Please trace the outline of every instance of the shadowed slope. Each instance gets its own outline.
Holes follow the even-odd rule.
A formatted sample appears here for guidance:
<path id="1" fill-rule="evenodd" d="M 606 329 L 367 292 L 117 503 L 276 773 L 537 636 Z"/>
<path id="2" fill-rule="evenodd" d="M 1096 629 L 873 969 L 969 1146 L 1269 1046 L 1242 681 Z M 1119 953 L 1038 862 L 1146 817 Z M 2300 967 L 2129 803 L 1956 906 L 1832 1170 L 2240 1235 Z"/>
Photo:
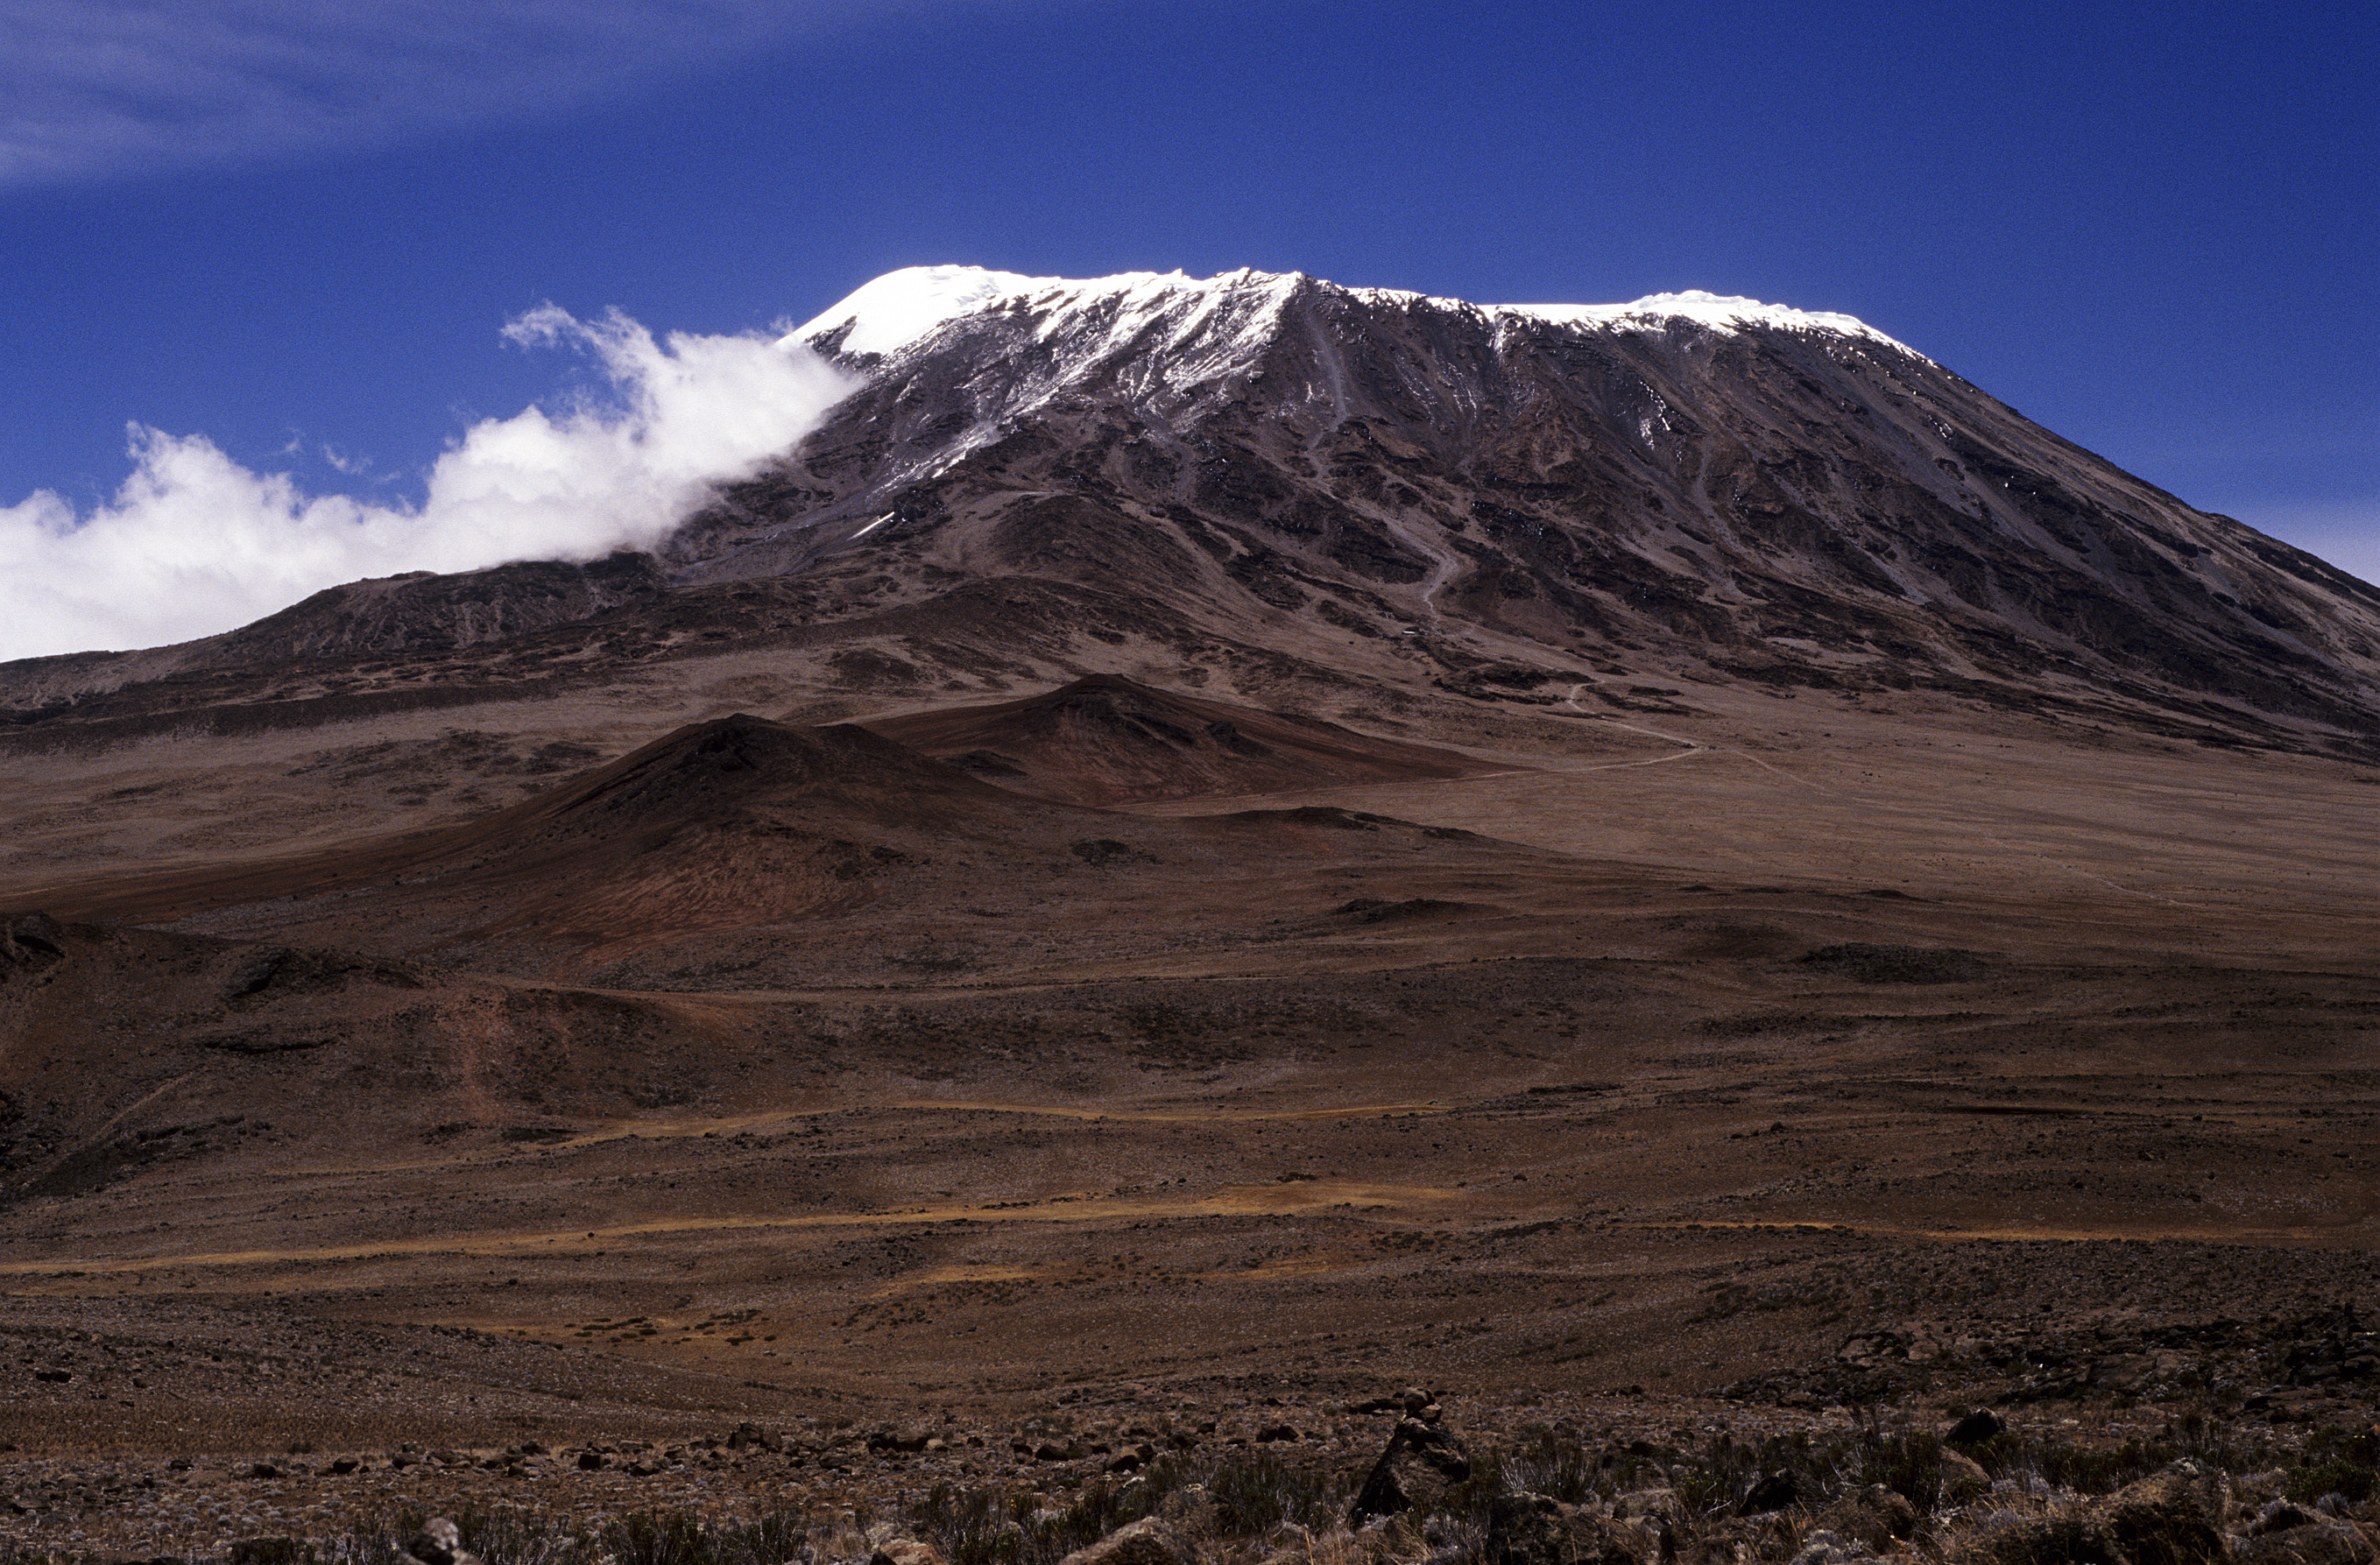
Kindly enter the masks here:
<path id="1" fill-rule="evenodd" d="M 219 870 L 111 877 L 30 889 L 10 900 L 75 922 L 113 921 L 465 964 L 483 971 L 580 977 L 640 952 L 676 952 L 638 969 L 650 978 L 735 935 L 741 968 L 781 964 L 790 942 L 846 967 L 892 939 L 933 944 L 954 912 L 964 924 L 1031 913 L 1013 936 L 1039 951 L 1057 927 L 1073 941 L 1149 926 L 1136 897 L 1160 895 L 1170 919 L 1238 926 L 1273 893 L 1247 890 L 1241 879 L 1329 873 L 1330 864 L 1470 865 L 1518 855 L 1531 864 L 1568 862 L 1539 852 L 1342 811 L 1270 812 L 1208 821 L 1135 820 L 1005 791 L 855 724 L 807 729 L 740 715 L 691 725 L 523 804 L 442 831 L 357 841 L 328 851 Z M 1219 717 L 1206 742 L 1260 747 Z M 1379 751 L 1412 750 L 1415 764 L 1450 767 L 1463 758 L 1404 746 Z M 1060 758 L 1087 745 L 1071 726 L 1050 751 Z M 1318 753 L 1331 754 L 1338 732 L 1319 724 Z M 1221 888 L 1203 896 L 1184 897 L 1213 876 Z M 1300 897 L 1326 906 L 1330 892 L 1311 890 Z M 1139 733 L 1127 715 L 1108 725 Z"/>
<path id="2" fill-rule="evenodd" d="M 455 940 L 526 931 L 582 945 L 644 944 L 691 932 L 771 922 L 867 900 L 874 879 L 917 857 L 921 845 L 1052 834 L 1046 810 L 857 727 L 798 728 L 739 715 L 690 726 L 523 804 L 456 828 L 223 871 L 126 877 L 39 890 L 25 897 L 72 919 L 158 923 L 272 903 L 284 924 L 331 925 L 361 943 L 451 946 Z"/>
<path id="3" fill-rule="evenodd" d="M 885 736 L 1022 794 L 1086 805 L 1290 791 L 1336 783 L 1402 782 L 1474 776 L 1503 769 L 1445 749 L 1366 736 L 1329 722 L 1152 689 L 1120 676 L 1100 673 L 1026 699 L 873 720 L 867 726 Z"/>

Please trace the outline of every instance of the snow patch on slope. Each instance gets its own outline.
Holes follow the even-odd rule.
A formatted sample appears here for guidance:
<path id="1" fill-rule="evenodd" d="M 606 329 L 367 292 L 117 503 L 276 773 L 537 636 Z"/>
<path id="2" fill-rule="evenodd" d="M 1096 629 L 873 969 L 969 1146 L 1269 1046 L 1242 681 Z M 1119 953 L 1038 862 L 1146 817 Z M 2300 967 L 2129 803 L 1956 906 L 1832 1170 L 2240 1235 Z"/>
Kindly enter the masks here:
<path id="1" fill-rule="evenodd" d="M 878 277 L 785 335 L 784 342 L 817 345 L 843 333 L 838 346 L 844 354 L 890 356 L 929 337 L 948 321 L 1000 307 L 1051 311 L 1039 334 L 1046 341 L 1059 333 L 1059 317 L 1103 306 L 1114 306 L 1113 320 L 1128 316 L 1140 320 L 1183 308 L 1189 312 L 1180 342 L 1229 295 L 1253 285 L 1288 285 L 1295 279 L 1245 269 L 1199 281 L 1181 273 L 1130 272 L 1094 279 L 1039 277 L 967 266 L 940 265 L 905 268 Z"/>
<path id="2" fill-rule="evenodd" d="M 1490 313 L 1522 315 L 1561 324 L 1604 327 L 1684 319 L 1713 330 L 1736 331 L 1750 325 L 1865 336 L 1908 352 L 1912 350 L 1854 317 L 1838 312 L 1813 312 L 1738 297 L 1718 296 L 1700 289 L 1651 295 L 1625 304 L 1596 305 L 1560 304 L 1505 305 L 1486 307 Z"/>
<path id="3" fill-rule="evenodd" d="M 811 343 L 843 330 L 841 350 L 853 355 L 890 355 L 924 336 L 947 321 L 980 310 L 1011 295 L 1081 285 L 1061 279 L 1034 277 L 969 266 L 939 265 L 904 268 L 875 278 L 782 339 L 785 344 Z"/>

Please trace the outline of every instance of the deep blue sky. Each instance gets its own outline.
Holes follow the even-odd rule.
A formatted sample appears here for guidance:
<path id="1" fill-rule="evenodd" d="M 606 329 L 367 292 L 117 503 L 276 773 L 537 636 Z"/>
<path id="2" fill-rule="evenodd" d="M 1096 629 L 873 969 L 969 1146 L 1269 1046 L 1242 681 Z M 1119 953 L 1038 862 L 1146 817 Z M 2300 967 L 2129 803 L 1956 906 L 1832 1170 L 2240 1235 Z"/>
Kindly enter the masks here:
<path id="1" fill-rule="evenodd" d="M 871 275 L 905 264 L 955 261 L 1045 275 L 1249 265 L 1496 302 L 1608 302 L 1688 287 L 1856 315 L 1932 356 L 2044 424 L 2176 492 L 2380 576 L 2380 8 L 2362 4 L 2196 4 L 1352 3 L 1348 0 L 587 0 L 557 39 L 542 0 L 462 6 L 425 33 L 389 0 L 340 40 L 310 35 L 297 0 L 222 0 L 186 26 L 116 0 L 56 0 L 41 22 L 1 24 L 0 224 L 0 508 L 50 488 L 86 512 L 126 479 L 126 422 L 207 438 L 250 468 L 290 472 L 305 490 L 417 497 L 426 466 L 476 419 L 512 414 L 571 380 L 571 357 L 506 345 L 503 323 L 547 300 L 587 317 L 614 305 L 656 331 L 738 333 L 809 316 Z M 371 465 L 347 476 L 321 459 L 323 445 Z"/>

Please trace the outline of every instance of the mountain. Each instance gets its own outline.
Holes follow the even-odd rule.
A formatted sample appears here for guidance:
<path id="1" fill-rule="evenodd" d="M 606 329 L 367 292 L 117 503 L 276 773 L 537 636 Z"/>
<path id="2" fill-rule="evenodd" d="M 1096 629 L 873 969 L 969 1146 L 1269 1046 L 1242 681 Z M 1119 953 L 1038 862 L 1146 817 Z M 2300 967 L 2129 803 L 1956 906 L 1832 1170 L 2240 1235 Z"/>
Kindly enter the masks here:
<path id="1" fill-rule="evenodd" d="M 783 648 L 826 694 L 919 695 L 1117 667 L 1118 651 L 1261 692 L 1288 685 L 1417 690 L 1497 702 L 1626 698 L 1627 680 L 1650 676 L 1852 695 L 1915 691 L 2072 722 L 2119 724 L 2218 743 L 2365 753 L 2380 743 L 2380 591 L 2231 520 L 2202 513 L 2041 429 L 1926 358 L 1852 319 L 1685 293 L 1615 306 L 1488 306 L 1245 271 L 1208 280 L 1138 273 L 1082 283 L 931 267 L 880 277 L 794 334 L 866 377 L 816 433 L 694 517 L 653 555 L 357 584 L 224 637 L 155 652 L 30 660 L 0 669 L 0 705 L 18 731 L 145 733 L 159 723 L 283 723 L 575 686 L 632 668 L 753 647 Z"/>
<path id="2" fill-rule="evenodd" d="M 960 309 L 937 320 L 951 277 L 882 279 L 804 330 L 873 377 L 778 473 L 736 491 L 678 542 L 686 580 L 721 581 L 861 561 L 922 590 L 936 568 L 1123 586 L 1256 642 L 1284 643 L 1283 622 L 1335 627 L 1340 643 L 1385 642 L 1453 689 L 1532 688 L 1588 675 L 1582 664 L 1656 665 L 1794 689 L 1932 689 L 2034 708 L 2086 709 L 2285 739 L 2370 740 L 2380 673 L 2380 591 L 2233 522 L 2203 514 L 2042 430 L 1930 360 L 1854 321 L 1697 295 L 1662 296 L 1623 307 L 1486 307 L 1287 276 L 958 280 Z"/>
<path id="3" fill-rule="evenodd" d="M 1721 1395 L 1780 1439 L 1858 1406 L 1928 1439 L 1933 1408 L 1992 1404 L 2094 1429 L 2248 1387 L 2312 1432 L 2364 1420 L 2355 1334 L 2289 1325 L 2377 1307 L 2380 921 L 2371 892 L 2380 600 L 2369 587 L 2117 472 L 1857 321 L 1684 294 L 1613 307 L 1490 307 L 1256 273 L 1069 283 L 946 268 L 889 275 L 799 330 L 859 385 L 816 430 L 643 554 L 348 584 L 208 641 L 0 667 L 0 1266 L 18 1311 L 12 1462 L 96 1450 L 89 1494 L 121 1493 L 129 1452 L 178 1452 L 257 1494 L 261 1456 L 363 1451 L 373 1483 L 516 1485 L 466 1492 L 592 1514 L 670 1473 L 797 1487 L 825 1510 L 944 1471 L 999 1494 L 1097 1485 L 1145 1428 L 1199 1431 L 1198 1462 L 1256 1441 L 1350 1494 L 1379 1450 L 1341 1416 L 1405 1385 L 1535 1427 L 1660 1431 Z M 403 1470 L 405 1446 L 468 1456 Z"/>

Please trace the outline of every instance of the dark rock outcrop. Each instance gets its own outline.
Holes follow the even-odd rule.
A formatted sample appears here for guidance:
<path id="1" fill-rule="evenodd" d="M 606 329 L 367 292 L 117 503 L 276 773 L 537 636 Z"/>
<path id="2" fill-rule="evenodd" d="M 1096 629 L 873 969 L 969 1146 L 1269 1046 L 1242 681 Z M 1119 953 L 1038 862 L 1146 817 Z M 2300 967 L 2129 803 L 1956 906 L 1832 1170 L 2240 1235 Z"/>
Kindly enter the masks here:
<path id="1" fill-rule="evenodd" d="M 1738 1506 L 1738 1514 L 1743 1516 L 1762 1515 L 1789 1509 L 1799 1502 L 1801 1496 L 1799 1478 L 1791 1470 L 1779 1470 L 1766 1474 L 1755 1484 Z"/>
<path id="2" fill-rule="evenodd" d="M 1371 1468 L 1351 1510 L 1352 1520 L 1358 1525 L 1369 1519 L 1397 1514 L 1419 1505 L 1427 1510 L 1453 1486 L 1470 1478 L 1471 1465 L 1463 1446 L 1445 1426 L 1438 1405 L 1417 1389 L 1404 1394 L 1405 1415 L 1400 1418 L 1383 1452 Z"/>
<path id="3" fill-rule="evenodd" d="M 1960 1418 L 1944 1436 L 1945 1442 L 1953 1446 L 1973 1447 L 1984 1444 L 2003 1433 L 2006 1428 L 2005 1421 L 1998 1414 L 1988 1410 L 1976 1410 Z"/>
<path id="4" fill-rule="evenodd" d="M 1907 1498 L 1882 1485 L 1870 1485 L 1848 1491 L 1819 1514 L 1817 1525 L 1879 1553 L 1892 1552 L 1898 1542 L 1912 1537 L 1919 1522 L 1916 1509 Z"/>
<path id="5" fill-rule="evenodd" d="M 1497 1496 L 1489 1510 L 1485 1546 L 1486 1565 L 1643 1565 L 1645 1534 L 1619 1526 L 1582 1507 L 1563 1504 L 1540 1494 L 1524 1492 Z"/>

